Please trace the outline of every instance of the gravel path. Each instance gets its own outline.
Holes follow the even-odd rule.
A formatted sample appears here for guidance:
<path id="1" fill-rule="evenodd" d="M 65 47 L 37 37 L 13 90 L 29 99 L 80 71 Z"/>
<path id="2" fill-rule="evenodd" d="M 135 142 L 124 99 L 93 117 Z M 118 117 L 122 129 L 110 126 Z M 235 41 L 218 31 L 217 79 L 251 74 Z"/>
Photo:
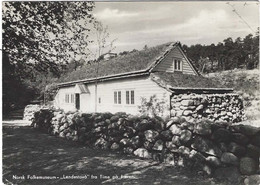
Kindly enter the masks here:
<path id="1" fill-rule="evenodd" d="M 21 125 L 17 121 L 17 124 L 4 124 L 3 129 L 3 182 L 6 184 L 24 184 L 28 185 L 33 184 L 60 184 L 58 185 L 67 184 L 130 184 L 153 184 L 190 185 L 217 184 L 211 179 L 195 175 L 191 172 L 185 172 L 179 169 L 152 161 L 138 159 L 134 157 L 108 151 L 89 148 L 77 143 L 45 134 L 28 126 Z M 53 178 L 51 179 L 32 179 L 36 177 L 39 178 Z"/>

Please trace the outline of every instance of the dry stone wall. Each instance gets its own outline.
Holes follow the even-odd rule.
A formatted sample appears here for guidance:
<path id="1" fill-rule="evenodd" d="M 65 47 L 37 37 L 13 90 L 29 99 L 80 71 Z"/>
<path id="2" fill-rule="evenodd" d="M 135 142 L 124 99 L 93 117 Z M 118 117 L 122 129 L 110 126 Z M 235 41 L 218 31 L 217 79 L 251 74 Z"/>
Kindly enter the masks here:
<path id="1" fill-rule="evenodd" d="M 42 105 L 34 104 L 30 104 L 26 106 L 24 110 L 23 116 L 23 120 L 30 121 L 31 123 L 34 118 L 34 114 L 42 109 L 51 109 L 54 107 L 50 106 Z"/>
<path id="2" fill-rule="evenodd" d="M 238 122 L 246 119 L 243 107 L 243 103 L 242 99 L 239 95 L 235 94 L 198 94 L 192 93 L 190 94 L 185 94 L 173 95 L 171 99 L 171 116 L 182 116 L 187 118 L 185 119 L 194 119 L 192 118 L 199 119 L 206 118 L 215 121 Z"/>
<path id="3" fill-rule="evenodd" d="M 42 109 L 34 114 L 34 119 L 32 124 L 35 128 L 39 128 L 55 136 L 83 143 L 84 145 L 121 152 L 134 155 L 143 158 L 156 160 L 174 165 L 183 166 L 193 170 L 218 177 L 226 177 L 235 176 L 229 173 L 248 175 L 259 173 L 260 135 L 260 128 L 243 125 L 233 125 L 229 123 L 215 123 L 207 119 L 191 122 L 182 117 L 174 117 L 166 122 L 159 118 L 152 118 L 145 116 L 138 117 L 122 113 L 110 114 L 112 113 L 96 113 L 92 114 L 82 113 L 67 113 L 55 110 Z"/>

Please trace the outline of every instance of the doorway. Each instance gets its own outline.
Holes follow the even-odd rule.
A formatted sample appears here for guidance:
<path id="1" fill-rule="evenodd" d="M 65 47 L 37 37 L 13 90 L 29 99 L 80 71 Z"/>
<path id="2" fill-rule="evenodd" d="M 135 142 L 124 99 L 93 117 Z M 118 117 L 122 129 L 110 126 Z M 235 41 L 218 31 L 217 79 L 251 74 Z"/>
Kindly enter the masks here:
<path id="1" fill-rule="evenodd" d="M 75 94 L 75 100 L 76 98 L 75 103 L 76 109 L 79 110 L 80 108 L 80 94 L 78 93 Z"/>

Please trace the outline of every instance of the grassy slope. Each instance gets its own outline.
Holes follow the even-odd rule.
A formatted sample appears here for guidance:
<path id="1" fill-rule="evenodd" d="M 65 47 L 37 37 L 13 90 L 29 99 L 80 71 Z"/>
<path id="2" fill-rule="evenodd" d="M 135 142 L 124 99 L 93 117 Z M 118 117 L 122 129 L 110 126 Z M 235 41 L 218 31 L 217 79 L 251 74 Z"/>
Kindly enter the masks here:
<path id="1" fill-rule="evenodd" d="M 207 75 L 209 77 L 221 81 L 225 86 L 234 88 L 235 92 L 239 93 L 243 98 L 244 100 L 245 111 L 248 118 L 248 120 L 252 120 L 255 122 L 259 122 L 257 123 L 260 127 L 260 82 L 260 70 L 256 69 L 252 70 L 238 70 L 226 71 L 218 73 L 211 73 Z"/>

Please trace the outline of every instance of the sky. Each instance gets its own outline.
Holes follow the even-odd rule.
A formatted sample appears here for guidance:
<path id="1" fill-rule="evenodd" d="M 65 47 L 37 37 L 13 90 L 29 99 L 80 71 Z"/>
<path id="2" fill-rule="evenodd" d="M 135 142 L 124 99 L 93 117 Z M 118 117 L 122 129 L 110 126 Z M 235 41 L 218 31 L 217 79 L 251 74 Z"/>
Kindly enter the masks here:
<path id="1" fill-rule="evenodd" d="M 257 1 L 246 2 L 231 2 L 229 6 L 226 2 L 188 2 L 95 2 L 96 6 L 93 13 L 95 17 L 108 27 L 108 31 L 110 35 L 109 40 L 117 39 L 114 43 L 115 49 L 113 52 L 129 51 L 135 49 L 141 50 L 146 45 L 150 47 L 169 42 L 178 41 L 186 45 L 218 43 L 229 37 L 235 39 L 239 37 L 243 38 L 250 33 L 255 34 L 255 32 L 259 26 L 259 6 Z M 230 5 L 233 6 L 241 18 L 234 12 L 232 7 Z"/>

